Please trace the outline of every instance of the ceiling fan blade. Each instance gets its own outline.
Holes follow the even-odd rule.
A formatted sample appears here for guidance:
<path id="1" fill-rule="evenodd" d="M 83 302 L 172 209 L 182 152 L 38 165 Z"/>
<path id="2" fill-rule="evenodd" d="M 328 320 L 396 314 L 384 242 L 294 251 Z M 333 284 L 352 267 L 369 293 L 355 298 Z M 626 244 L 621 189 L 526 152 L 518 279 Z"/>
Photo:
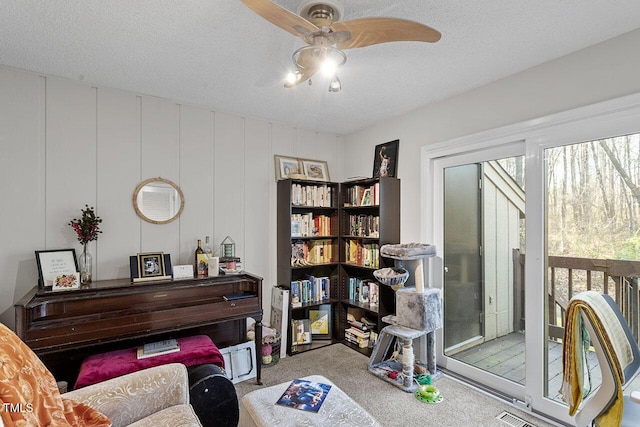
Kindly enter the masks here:
<path id="1" fill-rule="evenodd" d="M 437 42 L 441 37 L 441 33 L 434 29 L 425 25 L 413 21 L 395 18 L 383 18 L 376 17 L 372 18 L 363 18 L 346 21 L 335 22 L 331 27 L 334 32 L 347 31 L 351 33 L 351 39 L 337 44 L 337 48 L 344 49 L 358 48 L 383 43 L 401 41 L 408 41 Z"/>
<path id="2" fill-rule="evenodd" d="M 287 82 L 283 85 L 287 88 L 295 87 L 308 80 L 316 74 L 320 69 L 320 63 L 321 61 L 319 56 L 315 54 L 313 50 L 303 50 L 300 54 L 298 58 L 298 63 L 300 66 L 297 71 L 300 73 L 300 77 L 294 82 Z"/>
<path id="3" fill-rule="evenodd" d="M 269 0 L 242 0 L 242 2 L 256 13 L 273 24 L 287 31 L 296 36 L 302 36 L 306 33 L 319 31 L 318 27 L 300 16 L 293 13 Z"/>

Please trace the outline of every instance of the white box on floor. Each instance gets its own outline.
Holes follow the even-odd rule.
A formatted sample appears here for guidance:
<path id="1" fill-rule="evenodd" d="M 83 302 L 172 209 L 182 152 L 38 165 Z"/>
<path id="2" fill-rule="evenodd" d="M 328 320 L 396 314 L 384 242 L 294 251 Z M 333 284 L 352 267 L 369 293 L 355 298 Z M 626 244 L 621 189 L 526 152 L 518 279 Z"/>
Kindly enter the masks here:
<path id="1" fill-rule="evenodd" d="M 257 361 L 254 340 L 240 344 L 220 349 L 222 355 L 225 363 L 225 370 L 228 377 L 234 384 L 246 380 L 257 377 Z"/>

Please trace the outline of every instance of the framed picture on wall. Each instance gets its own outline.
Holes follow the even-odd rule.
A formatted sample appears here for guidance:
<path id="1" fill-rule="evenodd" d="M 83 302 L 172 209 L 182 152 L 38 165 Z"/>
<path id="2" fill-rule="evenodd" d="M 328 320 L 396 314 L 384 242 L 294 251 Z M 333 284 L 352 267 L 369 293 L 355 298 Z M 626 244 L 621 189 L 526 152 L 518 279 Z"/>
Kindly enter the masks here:
<path id="1" fill-rule="evenodd" d="M 326 181 L 330 180 L 329 174 L 328 165 L 326 161 L 313 160 L 307 159 L 300 159 L 302 166 L 302 170 L 307 179 L 311 180 Z"/>
<path id="2" fill-rule="evenodd" d="M 373 178 L 386 177 L 384 176 L 392 177 L 396 177 L 397 169 L 399 139 L 382 144 L 376 145 L 374 155 Z"/>
<path id="3" fill-rule="evenodd" d="M 276 176 L 276 180 L 286 179 L 291 177 L 293 175 L 301 175 L 302 173 L 300 162 L 297 158 L 287 157 L 278 155 L 274 155 Z"/>

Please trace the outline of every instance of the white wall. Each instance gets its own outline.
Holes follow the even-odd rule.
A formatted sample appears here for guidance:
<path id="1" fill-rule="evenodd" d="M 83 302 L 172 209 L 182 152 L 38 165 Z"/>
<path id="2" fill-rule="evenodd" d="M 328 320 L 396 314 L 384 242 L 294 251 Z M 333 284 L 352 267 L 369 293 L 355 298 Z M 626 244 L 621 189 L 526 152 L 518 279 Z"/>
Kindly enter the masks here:
<path id="1" fill-rule="evenodd" d="M 371 176 L 374 145 L 400 138 L 398 177 L 402 179 L 401 241 L 421 241 L 426 214 L 420 212 L 420 150 L 422 146 L 640 91 L 640 29 L 627 34 L 444 101 L 432 105 L 341 138 L 337 136 L 241 116 L 227 114 L 142 95 L 89 86 L 80 83 L 0 67 L 0 272 L 0 322 L 13 326 L 13 305 L 38 281 L 33 250 L 71 247 L 80 248 L 67 222 L 78 215 L 85 203 L 96 207 L 104 232 L 90 250 L 98 260 L 95 273 L 98 279 L 128 277 L 127 257 L 140 251 L 159 250 L 171 253 L 174 262 L 190 263 L 195 240 L 211 234 L 214 247 L 228 234 L 235 240 L 247 270 L 264 277 L 265 307 L 269 304 L 269 289 L 275 282 L 275 190 L 273 153 L 328 160 L 332 181 L 358 175 Z M 175 181 L 185 192 L 185 210 L 179 221 L 166 225 L 153 225 L 137 219 L 130 201 L 135 184 L 154 175 Z"/>
<path id="2" fill-rule="evenodd" d="M 94 207 L 101 218 L 103 234 L 89 246 L 94 258 L 94 277 L 98 280 L 129 277 L 128 257 L 142 251 L 161 251 L 171 254 L 173 264 L 191 264 L 197 238 L 211 237 L 214 250 L 228 234 L 236 243 L 237 254 L 242 257 L 245 269 L 264 278 L 264 309 L 270 307 L 270 290 L 276 279 L 276 239 L 274 154 L 327 160 L 333 180 L 342 180 L 341 140 L 338 136 L 177 103 L 173 101 L 104 88 L 97 88 L 78 82 L 0 67 L 0 198 L 2 205 L 0 212 L 0 321 L 12 327 L 14 323 L 13 304 L 38 283 L 34 251 L 61 248 L 81 249 L 74 232 L 67 224 L 87 204 Z M 133 192 L 138 182 L 151 177 L 162 177 L 173 181 L 181 187 L 185 197 L 185 209 L 178 221 L 163 225 L 151 224 L 138 219 L 132 205 Z"/>
<path id="3" fill-rule="evenodd" d="M 421 147 L 471 134 L 634 93 L 640 91 L 640 29 L 476 89 L 351 134 L 344 138 L 346 159 L 362 159 L 362 153 L 369 153 L 372 160 L 375 145 L 396 139 L 400 140 L 399 148 L 398 177 L 402 180 L 401 239 L 402 243 L 422 241 L 426 236 L 425 227 L 430 213 L 421 211 Z M 370 176 L 373 163 L 345 162 L 344 176 L 362 175 Z"/>

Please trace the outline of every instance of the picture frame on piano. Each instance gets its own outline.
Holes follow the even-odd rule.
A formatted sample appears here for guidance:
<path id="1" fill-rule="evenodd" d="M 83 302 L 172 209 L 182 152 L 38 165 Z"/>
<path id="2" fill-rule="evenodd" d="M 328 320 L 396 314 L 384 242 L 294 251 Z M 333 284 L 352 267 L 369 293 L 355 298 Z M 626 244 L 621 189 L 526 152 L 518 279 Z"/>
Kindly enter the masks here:
<path id="1" fill-rule="evenodd" d="M 71 275 L 79 271 L 75 249 L 65 249 L 43 250 L 35 251 L 35 255 L 38 271 L 38 289 L 42 290 L 48 287 L 52 287 L 57 276 L 64 275 Z"/>
<path id="2" fill-rule="evenodd" d="M 170 254 L 166 254 L 162 252 L 147 252 L 145 253 L 139 253 L 133 256 L 130 256 L 130 273 L 132 283 L 160 280 L 172 280 L 172 267 Z"/>

